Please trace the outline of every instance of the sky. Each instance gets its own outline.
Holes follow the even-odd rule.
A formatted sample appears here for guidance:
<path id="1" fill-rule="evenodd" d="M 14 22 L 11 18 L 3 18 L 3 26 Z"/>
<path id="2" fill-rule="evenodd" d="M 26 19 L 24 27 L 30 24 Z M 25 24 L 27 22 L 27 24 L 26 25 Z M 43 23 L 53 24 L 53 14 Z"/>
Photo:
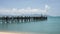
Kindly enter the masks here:
<path id="1" fill-rule="evenodd" d="M 52 16 L 60 16 L 60 0 L 0 0 L 0 15 L 15 15 L 28 14 L 46 14 Z"/>

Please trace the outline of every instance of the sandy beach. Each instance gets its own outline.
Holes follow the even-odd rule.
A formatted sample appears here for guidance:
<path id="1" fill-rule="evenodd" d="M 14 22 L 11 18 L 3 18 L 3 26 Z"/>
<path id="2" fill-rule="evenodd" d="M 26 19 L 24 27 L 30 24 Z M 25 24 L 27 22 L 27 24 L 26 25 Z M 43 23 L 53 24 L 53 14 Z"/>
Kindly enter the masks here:
<path id="1" fill-rule="evenodd" d="M 38 33 L 34 33 L 24 32 L 0 32 L 0 34 L 36 34 Z"/>
<path id="2" fill-rule="evenodd" d="M 46 33 L 39 33 L 27 32 L 0 32 L 0 34 L 48 34 Z"/>
<path id="3" fill-rule="evenodd" d="M 0 32 L 0 34 L 23 34 L 23 33 L 11 32 Z"/>

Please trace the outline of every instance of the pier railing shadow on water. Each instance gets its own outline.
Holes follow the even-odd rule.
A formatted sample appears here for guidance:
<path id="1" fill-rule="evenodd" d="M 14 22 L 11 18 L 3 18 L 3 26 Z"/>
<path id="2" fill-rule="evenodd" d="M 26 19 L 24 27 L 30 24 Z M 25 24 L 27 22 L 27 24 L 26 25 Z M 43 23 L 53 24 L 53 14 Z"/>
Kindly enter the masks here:
<path id="1" fill-rule="evenodd" d="M 1 23 L 6 24 L 10 24 L 17 23 L 17 24 L 21 23 L 25 23 L 32 22 L 43 21 L 47 20 L 47 17 L 13 17 L 11 18 L 7 17 L 4 17 L 0 18 L 0 23 L 3 24 Z"/>

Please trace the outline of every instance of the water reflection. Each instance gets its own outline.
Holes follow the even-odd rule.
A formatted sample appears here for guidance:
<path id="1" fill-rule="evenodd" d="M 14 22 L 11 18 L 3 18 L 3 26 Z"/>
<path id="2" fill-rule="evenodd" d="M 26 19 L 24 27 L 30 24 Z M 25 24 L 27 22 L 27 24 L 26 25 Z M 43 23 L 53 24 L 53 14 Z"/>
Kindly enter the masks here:
<path id="1" fill-rule="evenodd" d="M 31 22 L 32 24 L 32 22 L 37 23 L 39 21 L 46 21 L 48 19 L 42 20 L 38 19 L 32 20 L 34 19 L 16 19 L 4 20 L 0 19 L 0 32 L 1 30 L 5 31 L 3 30 L 7 31 L 5 30 L 11 31 L 9 30 L 13 31 L 11 30 L 15 31 L 13 30 L 20 31 L 21 29 L 21 31 L 25 30 L 21 28 L 24 28 L 29 26 L 29 24 L 27 25 L 23 25 L 21 24 L 30 23 L 31 25 L 32 26 Z M 27 27 L 27 29 L 28 29 L 28 28 Z M 18 29 L 19 30 L 17 30 L 17 29 Z"/>

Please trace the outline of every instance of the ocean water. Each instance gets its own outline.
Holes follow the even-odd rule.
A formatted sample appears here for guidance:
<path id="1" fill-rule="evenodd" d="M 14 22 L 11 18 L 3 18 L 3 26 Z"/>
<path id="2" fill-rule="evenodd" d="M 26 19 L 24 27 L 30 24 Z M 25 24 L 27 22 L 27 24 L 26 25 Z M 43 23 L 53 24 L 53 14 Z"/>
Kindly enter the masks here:
<path id="1" fill-rule="evenodd" d="M 37 21 L 39 20 L 35 21 L 27 21 L 23 22 L 19 21 L 19 22 L 16 20 L 12 21 L 14 20 L 12 20 L 7 21 L 9 23 L 5 23 L 7 22 L 3 20 L 0 20 L 0 31 L 11 31 L 24 32 L 35 32 L 48 33 L 54 33 L 54 34 L 58 33 L 59 34 L 60 32 L 60 17 L 48 17 L 48 19 L 46 20 L 41 20 Z"/>

